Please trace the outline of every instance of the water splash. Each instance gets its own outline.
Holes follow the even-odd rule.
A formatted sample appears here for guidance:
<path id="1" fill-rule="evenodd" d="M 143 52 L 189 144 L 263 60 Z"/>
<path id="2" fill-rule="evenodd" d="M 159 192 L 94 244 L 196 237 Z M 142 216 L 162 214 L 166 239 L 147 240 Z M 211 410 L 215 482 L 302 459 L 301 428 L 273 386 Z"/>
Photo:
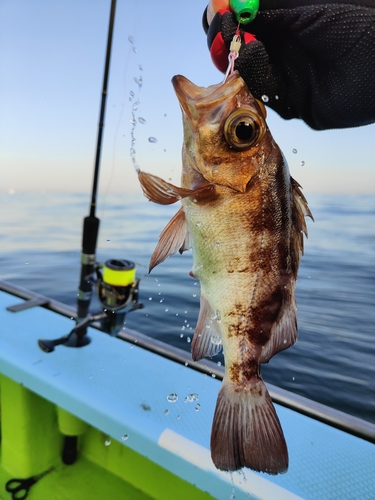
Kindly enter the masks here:
<path id="1" fill-rule="evenodd" d="M 141 102 L 141 90 L 143 86 L 143 79 L 142 75 L 134 76 L 134 81 L 138 88 L 138 92 L 137 99 L 134 91 L 130 91 L 129 96 L 129 101 L 133 102 L 132 107 L 132 118 L 130 122 L 132 126 L 130 134 L 131 141 L 130 148 L 130 155 L 134 168 L 137 173 L 141 170 L 137 163 L 136 156 L 136 150 L 135 146 L 136 142 L 135 134 L 135 130 L 137 123 L 145 124 L 146 120 L 141 117 L 137 119 L 136 114 L 135 114 Z M 133 46 L 133 52 L 137 54 L 134 37 L 130 36 L 129 35 L 128 40 Z M 138 67 L 139 71 L 143 71 L 143 67 L 139 63 Z"/>

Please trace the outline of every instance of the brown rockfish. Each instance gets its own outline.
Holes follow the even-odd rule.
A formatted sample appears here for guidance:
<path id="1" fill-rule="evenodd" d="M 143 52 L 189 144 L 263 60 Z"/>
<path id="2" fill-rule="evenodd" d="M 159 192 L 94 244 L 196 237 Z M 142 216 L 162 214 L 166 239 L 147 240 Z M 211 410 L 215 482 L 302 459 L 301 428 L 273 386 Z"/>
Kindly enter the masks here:
<path id="1" fill-rule="evenodd" d="M 211 435 L 211 455 L 216 468 L 232 471 L 245 467 L 273 474 L 284 472 L 288 469 L 288 452 L 281 426 L 268 392 L 260 374 L 260 363 L 267 363 L 274 354 L 291 346 L 297 340 L 296 306 L 294 291 L 300 257 L 303 251 L 303 233 L 307 234 L 305 215 L 312 216 L 298 183 L 291 178 L 284 156 L 274 141 L 265 121 L 266 113 L 262 103 L 253 98 L 241 77 L 235 71 L 224 83 L 206 88 L 196 86 L 183 76 L 175 76 L 172 81 L 182 109 L 184 130 L 182 187 L 177 187 L 153 175 L 139 172 L 139 179 L 146 198 L 160 204 L 169 204 L 181 200 L 182 206 L 163 231 L 150 261 L 150 270 L 175 252 L 192 248 L 193 256 L 192 276 L 199 279 L 201 287 L 200 310 L 192 345 L 193 360 L 215 355 L 223 348 L 225 359 L 225 376 L 218 396 Z"/>

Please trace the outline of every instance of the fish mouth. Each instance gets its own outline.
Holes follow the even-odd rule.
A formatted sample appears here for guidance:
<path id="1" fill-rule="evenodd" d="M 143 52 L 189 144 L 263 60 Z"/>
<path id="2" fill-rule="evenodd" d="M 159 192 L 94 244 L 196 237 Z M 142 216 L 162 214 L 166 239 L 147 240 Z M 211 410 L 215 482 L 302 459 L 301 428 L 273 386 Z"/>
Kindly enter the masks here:
<path id="1" fill-rule="evenodd" d="M 236 71 L 228 77 L 225 82 L 207 87 L 198 86 L 182 75 L 177 75 L 172 78 L 172 83 L 180 105 L 187 115 L 193 122 L 197 120 L 200 110 L 206 110 L 217 106 L 224 101 L 237 94 L 246 84 L 237 71 Z"/>

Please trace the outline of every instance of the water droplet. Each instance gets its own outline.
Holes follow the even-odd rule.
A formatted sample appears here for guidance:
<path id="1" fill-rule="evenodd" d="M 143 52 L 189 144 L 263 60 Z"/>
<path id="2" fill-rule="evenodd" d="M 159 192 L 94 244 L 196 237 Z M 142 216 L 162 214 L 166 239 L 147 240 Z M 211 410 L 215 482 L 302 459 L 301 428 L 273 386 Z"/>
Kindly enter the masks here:
<path id="1" fill-rule="evenodd" d="M 199 222 L 197 222 L 196 225 L 197 227 L 201 227 L 201 223 Z"/>
<path id="2" fill-rule="evenodd" d="M 197 411 L 197 413 L 200 409 L 200 405 L 198 402 L 197 405 L 195 407 L 195 411 Z"/>
<path id="3" fill-rule="evenodd" d="M 124 441 L 128 440 L 129 436 L 128 434 L 124 434 L 122 437 L 122 441 Z"/>
<path id="4" fill-rule="evenodd" d="M 295 381 L 295 377 L 293 375 L 292 380 Z"/>
<path id="5" fill-rule="evenodd" d="M 192 295 L 194 298 L 197 297 L 197 294 L 192 294 Z"/>
<path id="6" fill-rule="evenodd" d="M 297 152 L 297 149 L 293 148 L 295 149 L 292 149 L 292 152 L 295 154 L 297 154 L 298 150 Z"/>
<path id="7" fill-rule="evenodd" d="M 128 40 L 132 45 L 134 42 L 135 41 L 133 36 L 128 36 Z"/>
<path id="8" fill-rule="evenodd" d="M 217 364 L 219 366 L 221 366 L 221 361 L 218 361 Z"/>
<path id="9" fill-rule="evenodd" d="M 189 366 L 188 362 L 185 362 L 185 367 L 188 367 Z"/>
<path id="10" fill-rule="evenodd" d="M 216 310 L 212 313 L 211 318 L 212 320 L 216 320 L 215 319 L 220 322 L 221 320 L 220 310 Z"/>
<path id="11" fill-rule="evenodd" d="M 151 301 L 152 301 L 152 297 L 149 297 L 148 300 Z"/>
<path id="12" fill-rule="evenodd" d="M 300 166 L 304 166 L 305 165 L 305 161 L 301 161 L 300 164 Z"/>
<path id="13" fill-rule="evenodd" d="M 216 374 L 211 374 L 212 379 L 213 378 L 216 378 Z"/>
<path id="14" fill-rule="evenodd" d="M 159 303 L 163 303 L 164 302 L 164 298 L 160 299 Z"/>
<path id="15" fill-rule="evenodd" d="M 134 49 L 132 49 L 135 54 L 137 53 L 137 49 L 134 45 L 133 48 Z"/>
<path id="16" fill-rule="evenodd" d="M 222 344 L 222 341 L 220 337 L 215 335 L 214 335 L 212 336 L 211 337 L 211 341 L 214 345 L 218 345 Z"/>
<path id="17" fill-rule="evenodd" d="M 198 401 L 199 397 L 198 394 L 194 393 L 190 394 L 189 394 L 185 397 L 184 402 L 194 402 Z"/>
<path id="18" fill-rule="evenodd" d="M 217 248 L 221 246 L 221 243 L 217 241 L 217 242 L 214 243 L 214 247 Z"/>
<path id="19" fill-rule="evenodd" d="M 167 114 L 164 114 L 164 117 L 167 117 Z"/>
<path id="20" fill-rule="evenodd" d="M 182 332 L 180 335 L 180 338 L 183 338 L 184 336 L 184 335 Z M 185 328 L 184 326 L 183 328 Z"/>
<path id="21" fill-rule="evenodd" d="M 179 420 L 180 420 L 181 416 L 179 415 L 177 415 L 176 419 Z"/>
<path id="22" fill-rule="evenodd" d="M 135 94 L 134 91 L 130 91 L 129 94 L 130 98 L 134 98 Z"/>
<path id="23" fill-rule="evenodd" d="M 164 412 L 164 415 L 168 415 L 169 414 L 169 410 L 167 408 Z"/>
<path id="24" fill-rule="evenodd" d="M 169 308 L 165 308 L 165 312 L 168 312 L 169 310 Z"/>
<path id="25" fill-rule="evenodd" d="M 111 439 L 108 437 L 105 441 L 105 443 L 104 441 L 105 446 L 109 446 L 111 443 Z"/>
<path id="26" fill-rule="evenodd" d="M 189 337 L 187 337 L 186 341 L 187 339 L 187 343 L 190 343 L 191 342 L 191 338 Z"/>
<path id="27" fill-rule="evenodd" d="M 135 77 L 134 78 L 135 83 L 137 84 L 139 88 L 141 88 L 143 84 L 143 80 L 141 76 L 139 78 Z"/>
<path id="28" fill-rule="evenodd" d="M 146 120 L 142 117 L 139 117 L 138 119 L 139 123 L 144 124 L 146 124 Z"/>
<path id="29" fill-rule="evenodd" d="M 154 137 L 149 137 L 148 140 L 150 143 L 157 143 L 157 139 Z"/>
<path id="30" fill-rule="evenodd" d="M 269 98 L 268 96 L 264 94 L 264 96 L 263 94 L 261 98 L 262 100 L 262 101 L 266 103 L 269 102 Z"/>
<path id="31" fill-rule="evenodd" d="M 132 109 L 133 111 L 137 111 L 139 106 L 139 101 L 138 101 L 133 104 Z"/>
<path id="32" fill-rule="evenodd" d="M 279 96 L 277 95 L 275 95 L 275 100 L 278 100 L 279 98 Z"/>
<path id="33" fill-rule="evenodd" d="M 143 67 L 140 63 L 138 66 L 138 69 L 141 71 L 143 71 Z"/>
<path id="34" fill-rule="evenodd" d="M 178 395 L 176 393 L 172 393 L 167 396 L 167 401 L 171 403 L 175 403 L 178 399 Z"/>

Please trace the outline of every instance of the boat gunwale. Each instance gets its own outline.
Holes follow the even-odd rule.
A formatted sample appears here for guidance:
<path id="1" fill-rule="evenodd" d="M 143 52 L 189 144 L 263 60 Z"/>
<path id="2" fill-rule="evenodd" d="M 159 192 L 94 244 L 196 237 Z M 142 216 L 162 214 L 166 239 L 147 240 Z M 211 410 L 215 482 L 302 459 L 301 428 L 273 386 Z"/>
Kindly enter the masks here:
<path id="1" fill-rule="evenodd" d="M 292 410 L 313 419 L 375 444 L 375 424 L 299 395 L 271 384 L 267 383 L 267 387 L 274 403 Z M 191 358 L 190 353 L 181 349 L 145 335 L 137 331 L 124 327 L 117 336 L 120 339 L 134 344 L 147 350 L 207 375 L 214 376 L 219 380 L 223 380 L 225 368 L 212 361 L 205 359 L 195 362 Z M 0 279 L 0 290 L 20 298 L 31 301 L 38 301 L 39 306 L 73 319 L 77 318 L 77 312 L 75 308 L 56 300 L 14 284 Z M 94 322 L 91 326 L 101 331 L 100 322 Z"/>

